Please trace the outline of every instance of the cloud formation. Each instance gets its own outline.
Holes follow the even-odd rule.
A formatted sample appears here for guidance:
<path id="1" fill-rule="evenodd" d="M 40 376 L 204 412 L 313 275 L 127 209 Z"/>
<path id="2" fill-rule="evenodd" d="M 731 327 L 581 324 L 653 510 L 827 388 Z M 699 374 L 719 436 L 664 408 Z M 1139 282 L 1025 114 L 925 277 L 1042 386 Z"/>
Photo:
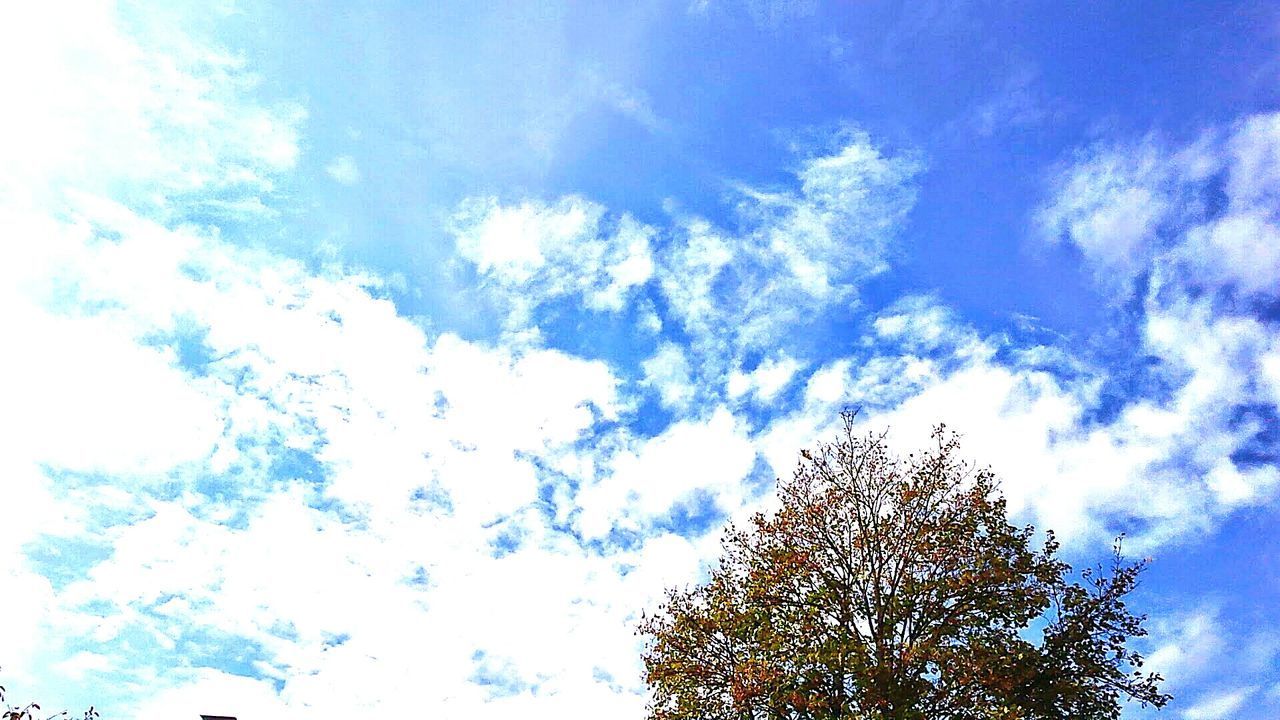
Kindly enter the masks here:
<path id="1" fill-rule="evenodd" d="M 915 197 L 913 179 L 921 168 L 920 160 L 910 153 L 886 157 L 863 132 L 851 132 L 841 138 L 834 152 L 805 158 L 795 175 L 798 189 L 769 191 L 739 186 L 742 232 L 720 230 L 702 218 L 682 216 L 673 232 L 673 240 L 659 260 L 659 284 L 672 314 L 700 347 L 731 353 L 768 347 L 813 317 L 855 302 L 859 283 L 886 270 L 893 245 Z"/>
<path id="2" fill-rule="evenodd" d="M 153 16 L 135 12 L 118 12 L 114 2 L 97 1 L 86 3 L 47 3 L 12 9 L 0 33 L 0 60 L 5 68 L 6 91 L 15 101 L 0 119 L 0 137 L 4 138 L 8 160 L 0 174 L 0 189 L 13 198 L 27 197 L 34 202 L 53 201 L 68 186 L 155 208 L 170 205 L 179 197 L 187 211 L 234 215 L 262 208 L 255 194 L 270 189 L 279 173 L 292 168 L 298 157 L 298 136 L 307 112 L 295 102 L 260 102 L 254 95 L 258 80 L 235 55 L 218 46 L 190 37 L 170 20 L 181 11 Z"/>
<path id="3" fill-rule="evenodd" d="M 1269 502 L 1277 485 L 1274 426 L 1280 395 L 1280 344 L 1274 309 L 1280 272 L 1280 115 L 1254 115 L 1180 146 L 1154 137 L 1087 147 L 1055 170 L 1036 231 L 1079 252 L 1127 334 L 1077 343 L 1023 329 L 981 330 L 928 293 L 873 303 L 863 295 L 867 280 L 892 272 L 924 165 L 915 151 L 891 152 L 863 131 L 842 131 L 820 150 L 801 150 L 785 183 L 731 186 L 732 216 L 715 219 L 677 209 L 649 222 L 577 194 L 548 199 L 479 195 L 456 204 L 441 229 L 453 243 L 450 269 L 500 328 L 490 335 L 437 326 L 399 295 L 412 283 L 335 260 L 292 256 L 261 241 L 293 211 L 281 193 L 306 146 L 301 104 L 267 98 L 243 59 L 198 34 L 106 4 L 22 9 L 22 22 L 0 24 L 0 73 L 27 101 L 0 119 L 13 160 L 0 169 L 0 301 L 7 349 L 0 361 L 0 392 L 7 400 L 0 504 L 18 511 L 0 527 L 4 578 L 5 664 L 32 688 L 159 718 L 192 711 L 287 717 L 377 712 L 472 717 L 638 717 L 645 703 L 632 627 L 668 586 L 697 580 L 715 554 L 722 521 L 768 506 L 770 477 L 791 473 L 797 450 L 823 438 L 840 409 L 860 406 L 867 429 L 888 427 L 905 448 L 943 419 L 964 434 L 965 453 L 996 465 L 1017 516 L 1057 529 L 1081 555 L 1122 529 L 1144 550 L 1194 538 L 1237 509 Z M 1166 618 L 1152 656 L 1174 677 L 1196 677 L 1198 656 L 1215 656 L 1244 635 L 1211 608 Z M 1224 714 L 1272 693 L 1261 680 L 1276 663 L 1273 638 L 1248 638 L 1256 662 L 1185 709 L 1187 718 Z M 653 130 L 664 127 L 643 93 L 599 79 L 595 97 Z M 329 151 L 328 175 L 354 193 L 362 176 L 354 158 Z M 804 343 L 838 324 L 838 343 Z"/>

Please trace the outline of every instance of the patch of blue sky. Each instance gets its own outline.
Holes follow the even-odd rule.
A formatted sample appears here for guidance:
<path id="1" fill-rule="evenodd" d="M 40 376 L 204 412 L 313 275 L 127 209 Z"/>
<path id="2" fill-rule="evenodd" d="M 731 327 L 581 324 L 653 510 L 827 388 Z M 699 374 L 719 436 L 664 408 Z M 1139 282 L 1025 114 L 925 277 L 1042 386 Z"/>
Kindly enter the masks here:
<path id="1" fill-rule="evenodd" d="M 1102 382 L 1092 403 L 1083 407 L 1080 423 L 1083 428 L 1100 427 L 1112 423 L 1127 409 L 1140 402 L 1163 404 L 1172 400 L 1188 379 L 1188 371 L 1172 368 L 1158 357 L 1142 353 L 1130 354 L 1113 350 L 1106 354 L 1111 361 L 1106 367 L 1107 371 L 1101 377 Z"/>
<path id="2" fill-rule="evenodd" d="M 364 527 L 366 519 L 359 509 L 328 494 L 332 469 L 318 456 L 324 445 L 323 439 L 317 439 L 312 447 L 298 447 L 296 440 L 288 440 L 277 427 L 266 439 L 244 436 L 237 438 L 236 447 L 250 460 L 220 474 L 205 473 L 194 480 L 194 488 L 205 500 L 204 510 L 212 511 L 221 508 L 232 508 L 235 512 L 220 519 L 218 523 L 242 530 L 252 519 L 252 511 L 270 497 L 273 492 L 298 484 L 304 487 L 307 506 L 333 515 L 352 527 Z M 405 500 L 431 508 L 447 507 L 447 498 L 425 487 L 415 491 Z M 265 458 L 266 467 L 260 466 L 258 457 Z"/>
<path id="3" fill-rule="evenodd" d="M 612 526 L 604 537 L 598 538 L 583 539 L 576 529 L 568 533 L 576 538 L 583 548 L 603 556 L 608 556 L 616 553 L 637 550 L 642 546 L 647 538 L 646 529 L 636 529 L 617 526 Z"/>
<path id="4" fill-rule="evenodd" d="M 163 657 L 176 658 L 181 666 L 213 668 L 233 674 L 272 682 L 278 691 L 283 688 L 283 681 L 262 671 L 263 663 L 269 665 L 276 658 L 255 640 L 234 634 L 204 628 L 186 627 L 179 630 L 174 640 L 174 647 L 167 652 L 154 645 L 147 647 L 157 668 L 170 667 L 172 660 Z M 139 646 L 139 652 L 147 646 Z"/>
<path id="5" fill-rule="evenodd" d="M 593 679 L 599 682 L 609 683 L 611 684 L 615 682 L 613 675 L 606 670 L 597 666 L 592 669 L 592 675 Z"/>
<path id="6" fill-rule="evenodd" d="M 47 579 L 56 591 L 61 591 L 70 583 L 86 579 L 93 567 L 112 556 L 114 549 L 112 542 L 106 538 L 96 538 L 92 536 L 65 537 L 46 534 L 38 540 L 25 546 L 23 550 L 32 569 Z"/>
<path id="7" fill-rule="evenodd" d="M 62 314 L 86 316 L 94 316 L 123 309 L 119 301 L 95 296 L 74 279 L 66 277 L 53 277 L 41 299 L 42 303 L 51 311 Z"/>
<path id="8" fill-rule="evenodd" d="M 273 234 L 272 228 L 277 219 L 278 211 L 265 203 L 257 190 L 232 189 L 210 193 L 206 192 L 179 198 L 168 205 L 162 217 L 165 222 L 176 224 L 182 223 L 204 228 L 217 228 L 219 234 L 231 241 L 249 247 L 262 246 L 265 239 Z"/>
<path id="9" fill-rule="evenodd" d="M 1238 300 L 1238 306 L 1246 307 L 1246 313 L 1266 323 L 1273 324 L 1280 323 L 1280 298 L 1269 298 L 1255 295 L 1245 298 L 1242 302 Z"/>
<path id="10" fill-rule="evenodd" d="M 654 388 L 642 388 L 638 387 L 635 389 L 637 400 L 634 413 L 630 416 L 622 420 L 619 424 L 624 425 L 627 431 L 639 437 L 655 437 L 679 419 L 680 414 L 677 410 L 665 406 L 661 403 L 658 390 Z"/>
<path id="11" fill-rule="evenodd" d="M 666 514 L 653 521 L 653 529 L 664 530 L 691 539 L 700 537 L 710 532 L 718 532 L 723 528 L 728 516 L 724 509 L 719 506 L 714 495 L 706 491 L 696 490 L 674 504 Z"/>
<path id="12" fill-rule="evenodd" d="M 312 491 L 308 496 L 306 503 L 309 508 L 333 515 L 345 525 L 354 529 L 364 530 L 368 528 L 368 515 L 359 507 L 318 491 Z"/>
<path id="13" fill-rule="evenodd" d="M 96 490 L 115 486 L 128 479 L 105 473 L 95 472 L 73 471 L 45 466 L 44 472 L 54 482 L 55 492 L 65 496 L 90 495 Z M 134 505 L 117 507 L 109 506 L 96 507 L 90 519 L 91 523 L 85 530 L 90 533 L 96 533 L 113 526 L 127 524 L 132 524 L 151 517 L 154 513 L 150 508 Z"/>
<path id="14" fill-rule="evenodd" d="M 497 531 L 490 536 L 488 543 L 491 556 L 495 558 L 502 558 L 521 549 L 527 538 L 527 531 L 515 520 L 511 518 L 505 518 L 500 522 L 486 527 Z"/>
<path id="15" fill-rule="evenodd" d="M 483 686 L 489 691 L 491 698 L 509 697 L 533 688 L 534 686 L 520 677 L 517 669 L 510 661 L 492 657 L 484 651 L 476 650 L 472 656 L 474 671 L 468 679 L 472 683 Z"/>
<path id="16" fill-rule="evenodd" d="M 345 632 L 333 633 L 326 632 L 322 634 L 322 644 L 327 647 L 338 647 L 346 643 L 351 639 L 351 635 Z"/>
<path id="17" fill-rule="evenodd" d="M 233 473 L 200 475 L 194 480 L 192 490 L 201 497 L 201 502 L 189 509 L 193 516 L 205 521 L 214 523 L 236 530 L 247 529 L 253 518 L 253 511 L 265 500 L 260 490 L 249 484 L 241 474 Z"/>
<path id="18" fill-rule="evenodd" d="M 424 567 L 418 565 L 414 570 L 404 581 L 406 584 L 419 589 L 427 589 L 431 587 L 431 580 L 430 575 Z"/>
<path id="19" fill-rule="evenodd" d="M 762 456 L 757 456 L 750 471 L 743 481 L 748 497 L 759 497 L 765 493 L 772 492 L 778 479 L 771 465 Z M 800 460 L 797 451 L 797 462 Z"/>
<path id="20" fill-rule="evenodd" d="M 1064 44 L 1052 24 L 1002 18 L 970 5 L 947 14 L 959 27 L 887 3 L 825 8 L 766 29 L 729 6 L 703 17 L 686 16 L 680 4 L 649 6 L 643 22 L 619 29 L 622 18 L 553 11 L 528 19 L 519 41 L 538 62 L 510 76 L 516 49 L 488 47 L 485 34 L 513 21 L 481 12 L 479 19 L 449 3 L 430 10 L 400 6 L 339 13 L 333 25 L 324 4 L 300 16 L 265 7 L 233 19 L 229 35 L 254 58 L 277 89 L 301 88 L 318 110 L 312 130 L 321 162 L 356 145 L 375 148 L 384 161 L 389 147 L 401 147 L 389 175 L 414 183 L 397 191 L 443 208 L 477 189 L 525 187 L 584 193 L 591 198 L 653 208 L 669 196 L 713 218 L 725 218 L 722 177 L 751 181 L 785 180 L 788 137 L 778 128 L 805 129 L 854 117 L 882 138 L 900 134 L 903 144 L 925 147 L 939 171 L 929 175 L 911 235 L 919 250 L 899 289 L 946 286 L 947 299 L 983 323 L 979 305 L 998 314 L 1013 308 L 1064 324 L 1083 303 L 1057 304 L 1050 294 L 1063 285 L 1043 277 L 1058 272 L 1068 288 L 1079 288 L 1068 263 L 1035 266 L 1040 283 L 1017 283 L 1028 269 L 1000 244 L 1022 224 L 1024 210 L 1041 190 L 1030 169 L 1056 159 L 1062 142 L 1086 130 L 1097 114 L 1131 118 L 1159 114 L 1168 121 L 1203 123 L 1208 103 L 1157 106 L 1141 103 L 1132 91 L 1104 93 L 1092 85 L 1139 80 L 1148 96 L 1194 79 L 1209 99 L 1233 90 L 1205 80 L 1189 62 L 1158 79 L 1131 73 L 1156 57 L 1185 53 L 1150 28 L 1140 35 L 1153 46 L 1126 34 L 1127 10 L 1100 10 Z M 586 103 L 561 126 L 547 128 L 551 146 L 547 169 L 513 171 L 482 147 L 494 144 L 490 120 L 468 134 L 435 135 L 424 129 L 461 114 L 506 118 L 512 127 L 530 112 L 529 93 L 565 91 L 575 70 L 590 65 L 644 90 L 655 115 L 666 120 L 666 131 L 654 132 L 609 110 L 607 102 Z M 1018 153 L 995 152 L 997 136 L 984 148 L 969 132 L 944 132 L 987 96 L 999 93 L 1020 64 L 1035 63 L 1045 98 L 1080 93 L 1082 78 L 1067 69 L 1097 61 L 1096 51 L 1072 56 L 1066 48 L 1094 46 L 1113 53 L 1111 71 L 1095 74 L 1088 89 L 1093 108 L 1067 102 L 1070 113 L 1028 113 L 1011 129 L 1027 139 Z M 1197 26 L 1207 47 L 1235 45 L 1227 28 L 1212 32 L 1194 23 L 1207 13 L 1180 8 L 1161 15 Z M 450 75 L 456 83 L 475 77 L 474 98 L 439 92 Z M 1008 293 L 976 292 L 975 285 L 950 281 L 959 274 L 986 279 Z M 265 35 L 260 28 L 299 26 L 300 32 Z M 982 161 L 976 174 L 951 171 Z M 629 40 L 614 47 L 602 40 L 620 35 Z M 959 178 L 979 186 L 957 193 Z M 990 43 L 963 42 L 980 31 Z M 423 28 L 410 44 L 405 27 Z M 991 252 L 972 252 L 974 243 L 986 243 Z M 540 81 L 521 89 L 526 73 Z M 384 249 L 405 248 L 393 237 Z M 471 166 L 484 157 L 483 175 Z M 960 205 L 977 195 L 982 205 Z M 658 25 L 658 16 L 679 22 Z"/>
<path id="21" fill-rule="evenodd" d="M 641 321 L 646 309 L 641 303 L 632 301 L 619 312 L 589 309 L 583 306 L 581 296 L 573 295 L 553 298 L 541 303 L 534 316 L 534 322 L 542 332 L 548 345 L 584 358 L 606 360 L 614 367 L 638 372 L 639 363 L 656 349 L 660 339 L 641 328 Z"/>
<path id="22" fill-rule="evenodd" d="M 767 397 L 762 397 L 757 393 L 749 393 L 739 397 L 726 399 L 734 411 L 736 416 L 746 421 L 748 427 L 755 431 L 765 430 L 773 420 L 804 408 L 806 397 L 805 372 L 796 373 L 785 385 Z M 744 366 L 743 370 L 749 372 L 755 368 Z M 750 482 L 749 477 L 745 482 Z"/>
<path id="23" fill-rule="evenodd" d="M 177 367 L 192 375 L 198 377 L 208 375 L 209 366 L 216 358 L 213 349 L 207 345 L 208 328 L 201 325 L 190 316 L 175 317 L 172 330 L 167 332 L 153 335 L 146 339 L 147 345 L 172 349 Z"/>
<path id="24" fill-rule="evenodd" d="M 1280 413 L 1275 405 L 1263 403 L 1243 403 L 1231 408 L 1227 428 L 1233 431 L 1243 431 L 1249 438 L 1228 456 L 1232 463 L 1240 467 L 1251 468 L 1280 467 Z"/>
<path id="25" fill-rule="evenodd" d="M 298 483 L 307 489 L 309 496 L 321 496 L 328 482 L 330 471 L 317 454 L 323 446 L 323 440 L 315 440 L 311 447 L 299 447 L 299 439 L 309 436 L 306 432 L 295 435 L 293 440 L 287 441 L 281 429 L 273 427 L 265 436 L 243 435 L 236 436 L 233 443 L 238 455 L 237 460 L 223 472 L 214 472 L 206 468 L 193 474 L 191 485 L 207 502 L 217 504 L 238 504 L 249 507 L 261 501 L 267 493 Z M 314 423 L 301 422 L 304 427 L 310 425 L 314 431 Z"/>
<path id="26" fill-rule="evenodd" d="M 305 449 L 293 447 L 278 440 L 267 444 L 266 449 L 271 459 L 271 464 L 267 474 L 273 481 L 286 483 L 297 481 L 314 487 L 323 486 L 328 480 L 329 472 L 324 463 L 316 457 L 315 452 Z"/>
<path id="27" fill-rule="evenodd" d="M 112 663 L 129 674 L 137 673 L 141 677 L 179 673 L 184 669 L 209 668 L 263 680 L 276 680 L 262 672 L 263 663 L 269 665 L 274 658 L 259 642 L 254 639 L 208 627 L 189 625 L 182 620 L 147 613 L 144 621 L 125 624 L 111 643 Z M 69 637 L 65 639 L 67 656 L 80 652 L 101 652 L 102 644 L 89 637 Z"/>
<path id="28" fill-rule="evenodd" d="M 432 483 L 415 488 L 411 491 L 408 499 L 411 507 L 418 512 L 441 512 L 447 515 L 452 513 L 454 508 L 452 499 L 447 491 L 438 482 L 434 481 Z"/>
<path id="29" fill-rule="evenodd" d="M 547 527 L 556 532 L 565 533 L 579 539 L 570 517 L 575 505 L 572 499 L 581 486 L 580 481 L 550 468 L 540 459 L 529 459 L 536 469 L 538 481 L 537 501 L 532 505 Z"/>

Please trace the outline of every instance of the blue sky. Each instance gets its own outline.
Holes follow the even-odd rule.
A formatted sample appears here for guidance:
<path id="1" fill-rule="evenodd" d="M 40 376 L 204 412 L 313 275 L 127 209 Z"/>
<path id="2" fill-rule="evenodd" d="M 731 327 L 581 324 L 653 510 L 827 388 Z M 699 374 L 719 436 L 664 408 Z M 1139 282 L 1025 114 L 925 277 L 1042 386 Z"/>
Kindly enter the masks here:
<path id="1" fill-rule="evenodd" d="M 112 717 L 180 717 L 206 711 L 262 718 L 409 712 L 437 717 L 642 717 L 645 701 L 634 622 L 670 586 L 696 581 L 717 555 L 720 527 L 769 506 L 774 478 L 791 473 L 798 450 L 830 436 L 843 407 L 907 452 L 939 421 L 962 433 L 965 455 L 999 474 L 1017 520 L 1056 530 L 1072 563 L 1096 563 L 1121 531 L 1131 554 L 1154 558 L 1136 603 L 1151 616 L 1142 648 L 1176 697 L 1164 717 L 1269 719 L 1280 713 L 1280 546 L 1273 532 L 1280 509 L 1280 14 L 1270 3 L 849 3 L 683 0 L 619 5 L 430 3 L 353 8 L 340 3 L 50 3 L 7 9 L 0 44 L 7 110 L 2 117 L 0 302 L 4 308 L 3 569 L 4 676 L 10 690 L 74 706 L 96 702 Z"/>

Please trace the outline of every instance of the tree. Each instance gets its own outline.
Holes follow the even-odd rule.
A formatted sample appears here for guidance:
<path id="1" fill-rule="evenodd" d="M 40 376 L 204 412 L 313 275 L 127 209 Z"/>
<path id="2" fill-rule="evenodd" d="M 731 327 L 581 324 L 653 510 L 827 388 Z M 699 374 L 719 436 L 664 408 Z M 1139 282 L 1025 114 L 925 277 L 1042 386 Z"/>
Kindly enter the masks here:
<path id="1" fill-rule="evenodd" d="M 652 695 L 649 715 L 655 720 L 918 720 L 1118 718 L 1122 696 L 1160 708 L 1170 699 L 1159 691 L 1160 675 L 1141 673 L 1142 656 L 1126 648 L 1128 638 L 1144 636 L 1144 616 L 1132 614 L 1124 604 L 1146 563 L 1124 563 L 1118 541 L 1111 567 L 1082 571 L 1079 582 L 1070 582 L 1071 567 L 1057 558 L 1058 543 L 1048 531 L 1041 550 L 1032 548 L 1035 528 L 1011 526 L 993 474 L 959 461 L 957 439 L 941 426 L 934 433 L 936 447 L 905 459 L 892 456 L 881 435 L 854 436 L 853 415 L 845 412 L 843 433 L 833 442 L 805 452 L 791 481 L 779 481 L 779 511 L 753 517 L 748 531 L 730 526 L 722 540 L 724 554 L 704 585 L 669 592 L 658 612 L 644 617 L 637 632 L 647 637 L 643 658 Z"/>

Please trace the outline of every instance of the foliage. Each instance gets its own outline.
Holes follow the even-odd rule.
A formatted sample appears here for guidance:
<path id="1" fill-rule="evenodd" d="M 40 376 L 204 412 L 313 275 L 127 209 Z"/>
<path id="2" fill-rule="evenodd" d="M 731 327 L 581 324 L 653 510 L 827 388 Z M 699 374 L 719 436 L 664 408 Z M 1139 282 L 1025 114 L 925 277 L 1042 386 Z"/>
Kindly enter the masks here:
<path id="1" fill-rule="evenodd" d="M 1124 604 L 1146 563 L 1123 563 L 1118 540 L 1111 568 L 1081 572 L 1081 582 L 1069 582 L 1071 567 L 1057 558 L 1058 543 L 1049 531 L 1040 551 L 1031 547 L 1035 528 L 1011 526 L 993 474 L 959 462 L 957 438 L 940 427 L 935 431 L 936 448 L 904 459 L 890 455 L 882 436 L 855 437 L 852 414 L 845 413 L 843 434 L 835 442 L 804 453 L 792 480 L 779 483 L 780 511 L 753 517 L 749 531 L 730 527 L 723 539 L 724 555 L 704 585 L 670 592 L 658 612 L 643 618 L 638 633 L 648 636 L 644 656 L 653 720 L 908 720 L 1118 718 L 1122 696 L 1161 708 L 1170 698 L 1159 690 L 1160 675 L 1141 673 L 1141 655 L 1126 648 L 1127 639 L 1145 635 L 1144 616 L 1132 614 Z"/>

